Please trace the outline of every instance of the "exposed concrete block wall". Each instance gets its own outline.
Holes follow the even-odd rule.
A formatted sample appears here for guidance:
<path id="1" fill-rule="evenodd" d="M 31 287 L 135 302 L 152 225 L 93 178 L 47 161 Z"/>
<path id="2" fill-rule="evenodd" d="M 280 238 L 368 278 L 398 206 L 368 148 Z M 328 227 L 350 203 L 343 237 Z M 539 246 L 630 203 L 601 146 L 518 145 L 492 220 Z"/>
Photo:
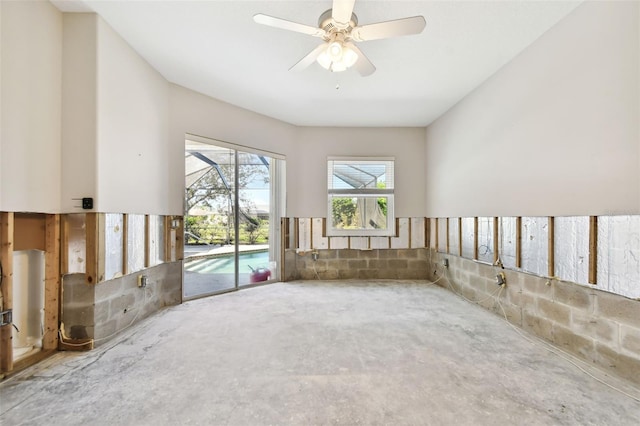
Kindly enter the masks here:
<path id="1" fill-rule="evenodd" d="M 431 266 L 428 270 L 429 278 L 434 281 L 441 277 L 437 284 L 456 292 L 501 316 L 505 315 L 510 322 L 560 347 L 568 352 L 617 374 L 636 383 L 640 383 L 640 301 L 628 298 L 570 282 L 547 279 L 518 271 L 506 270 L 448 254 L 432 251 Z M 496 276 L 500 271 L 505 273 L 507 285 L 498 298 Z M 449 259 L 449 267 L 446 271 L 441 263 L 444 258 Z"/>
<path id="2" fill-rule="evenodd" d="M 318 261 L 313 260 L 311 251 L 297 253 L 293 250 L 287 251 L 285 255 L 285 280 L 319 280 L 360 279 L 427 279 L 428 249 L 422 248 L 415 249 L 376 249 L 366 250 L 344 249 L 332 249 L 318 250 Z"/>
<path id="3" fill-rule="evenodd" d="M 138 273 L 128 275 L 94 285 L 85 284 L 85 274 L 70 274 L 63 278 L 63 306 L 62 319 L 69 337 L 78 338 L 88 337 L 96 339 L 96 346 L 105 342 L 113 335 L 164 307 L 181 303 L 182 298 L 181 275 L 182 271 L 181 262 L 170 262 L 146 269 Z M 138 276 L 142 274 L 147 275 L 147 287 L 139 288 L 137 284 Z"/>

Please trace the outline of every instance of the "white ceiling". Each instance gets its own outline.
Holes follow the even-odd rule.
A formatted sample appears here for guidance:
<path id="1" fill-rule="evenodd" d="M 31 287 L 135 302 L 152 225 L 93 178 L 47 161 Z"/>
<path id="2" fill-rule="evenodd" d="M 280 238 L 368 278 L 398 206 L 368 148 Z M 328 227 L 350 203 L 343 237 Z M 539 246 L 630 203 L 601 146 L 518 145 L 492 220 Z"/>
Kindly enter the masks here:
<path id="1" fill-rule="evenodd" d="M 259 12 L 316 27 L 319 15 L 331 7 L 331 0 L 317 1 L 291 0 L 267 1 L 223 0 L 187 1 L 60 0 L 52 2 L 62 11 L 95 11 L 119 33 L 132 47 L 169 81 L 234 105 L 297 125 L 310 126 L 419 126 L 427 126 L 454 105 L 574 9 L 581 1 L 480 0 L 452 1 L 356 0 L 354 11 L 361 25 L 423 14 L 428 25 L 420 35 L 358 43 L 361 49 L 378 69 L 372 76 L 362 77 L 354 70 L 332 74 L 315 63 L 301 73 L 289 72 L 289 68 L 320 43 L 320 39 L 256 24 L 251 17 Z"/>

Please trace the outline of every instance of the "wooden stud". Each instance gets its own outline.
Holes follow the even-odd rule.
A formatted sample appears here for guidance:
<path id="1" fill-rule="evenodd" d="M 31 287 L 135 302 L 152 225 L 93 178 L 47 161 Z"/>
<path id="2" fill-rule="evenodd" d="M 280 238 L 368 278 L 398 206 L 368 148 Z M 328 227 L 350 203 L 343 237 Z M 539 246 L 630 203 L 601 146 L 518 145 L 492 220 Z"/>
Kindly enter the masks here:
<path id="1" fill-rule="evenodd" d="M 446 253 L 449 254 L 450 252 L 450 238 L 449 223 L 449 219 L 447 216 L 445 225 L 446 237 Z"/>
<path id="2" fill-rule="evenodd" d="M 493 221 L 493 251 L 494 255 L 493 260 L 493 264 L 496 265 L 499 259 L 499 218 L 494 216 Z"/>
<path id="3" fill-rule="evenodd" d="M 68 255 L 69 249 L 68 244 L 69 228 L 68 215 L 60 215 L 60 275 L 64 275 L 68 274 L 69 270 L 69 259 Z"/>
<path id="4" fill-rule="evenodd" d="M 3 309 L 6 310 L 12 309 L 13 271 L 13 249 L 14 227 L 14 214 L 10 212 L 0 213 L 0 262 L 2 266 L 2 283 L 1 288 L 3 299 Z M 0 372 L 12 372 L 13 366 L 12 325 L 8 324 L 0 328 Z"/>
<path id="5" fill-rule="evenodd" d="M 474 217 L 474 260 L 478 260 L 479 256 L 478 243 L 478 217 Z"/>
<path id="6" fill-rule="evenodd" d="M 462 229 L 462 217 L 459 217 L 458 220 L 458 256 L 462 257 L 462 242 L 463 238 Z"/>
<path id="7" fill-rule="evenodd" d="M 548 219 L 548 277 L 555 277 L 555 264 L 554 249 L 555 243 L 554 239 L 555 231 L 554 226 L 555 228 L 555 222 L 554 217 L 550 216 Z"/>
<path id="8" fill-rule="evenodd" d="M 185 241 L 184 234 L 184 217 L 180 216 L 174 216 L 174 218 L 178 220 L 178 226 L 175 231 L 175 255 L 176 261 L 184 260 L 184 245 Z"/>
<path id="9" fill-rule="evenodd" d="M 60 308 L 60 297 L 61 293 L 60 280 L 60 264 L 61 240 L 60 215 L 54 214 L 50 214 L 45 217 L 46 222 L 45 233 L 45 290 L 44 313 L 44 334 L 42 344 L 43 350 L 56 349 L 58 346 L 58 335 Z"/>
<path id="10" fill-rule="evenodd" d="M 590 284 L 597 284 L 597 248 L 598 224 L 597 216 L 590 216 L 589 221 L 589 274 L 588 280 Z"/>
<path id="11" fill-rule="evenodd" d="M 431 218 L 424 217 L 424 237 L 425 245 L 424 243 L 425 248 L 429 248 L 431 247 L 431 243 L 430 239 L 431 235 Z"/>
<path id="12" fill-rule="evenodd" d="M 123 218 L 122 237 L 123 241 L 122 252 L 123 275 L 127 275 L 129 273 L 128 258 L 128 236 L 129 228 L 128 224 L 129 216 L 128 214 L 123 214 Z"/>
<path id="13" fill-rule="evenodd" d="M 174 220 L 173 216 L 164 216 L 164 233 L 165 255 L 165 262 L 170 262 L 175 261 L 176 256 L 175 252 L 176 246 L 176 229 L 172 227 Z"/>
<path id="14" fill-rule="evenodd" d="M 296 250 L 300 248 L 299 233 L 299 228 L 300 224 L 299 222 L 299 218 L 295 217 L 294 220 L 294 239 L 293 244 L 294 242 L 294 247 L 292 247 Z"/>
<path id="15" fill-rule="evenodd" d="M 435 247 L 434 247 L 436 252 L 440 251 L 439 250 L 439 218 L 435 218 Z"/>
<path id="16" fill-rule="evenodd" d="M 151 247 L 150 241 L 151 237 L 150 232 L 150 216 L 145 214 L 144 225 L 144 267 L 147 268 L 151 266 L 151 255 L 150 251 Z"/>
<path id="17" fill-rule="evenodd" d="M 104 244 L 103 244 L 105 232 L 105 221 L 103 213 L 92 213 L 86 213 L 85 219 L 86 245 L 86 281 L 90 284 L 95 284 L 104 281 L 105 261 Z"/>
<path id="18" fill-rule="evenodd" d="M 516 217 L 516 237 L 515 235 L 516 243 L 515 256 L 516 256 L 515 260 L 515 264 L 516 268 L 521 268 L 522 262 L 522 217 Z"/>
<path id="19" fill-rule="evenodd" d="M 309 235 L 309 245 L 311 250 L 314 250 L 314 246 L 313 229 L 313 218 L 309 218 L 309 226 L 310 230 Z"/>
<path id="20" fill-rule="evenodd" d="M 408 218 L 408 248 L 411 249 L 412 247 L 412 223 L 411 218 Z M 388 246 L 391 247 L 391 245 Z M 389 243 L 390 245 L 390 240 Z"/>

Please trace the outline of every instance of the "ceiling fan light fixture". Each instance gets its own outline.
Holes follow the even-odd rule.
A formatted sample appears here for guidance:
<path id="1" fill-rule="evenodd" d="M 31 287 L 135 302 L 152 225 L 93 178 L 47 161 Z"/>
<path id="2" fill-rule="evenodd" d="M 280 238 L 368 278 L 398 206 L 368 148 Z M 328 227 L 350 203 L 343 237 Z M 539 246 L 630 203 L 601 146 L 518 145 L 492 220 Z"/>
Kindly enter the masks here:
<path id="1" fill-rule="evenodd" d="M 317 57 L 317 62 L 324 68 L 333 72 L 339 72 L 344 71 L 352 66 L 356 63 L 358 56 L 356 52 L 339 41 L 335 41 L 328 44 L 327 48 Z"/>

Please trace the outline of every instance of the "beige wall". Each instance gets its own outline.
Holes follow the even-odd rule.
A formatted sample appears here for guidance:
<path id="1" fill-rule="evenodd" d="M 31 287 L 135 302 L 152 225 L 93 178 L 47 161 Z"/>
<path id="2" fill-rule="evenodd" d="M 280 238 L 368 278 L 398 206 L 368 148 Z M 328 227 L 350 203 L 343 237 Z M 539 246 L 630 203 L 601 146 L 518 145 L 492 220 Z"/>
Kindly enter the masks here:
<path id="1" fill-rule="evenodd" d="M 97 124 L 96 110 L 97 100 L 97 36 L 96 29 L 98 18 L 95 14 L 86 14 L 63 14 L 64 23 L 62 91 L 62 155 L 61 212 L 81 211 L 79 198 L 88 197 L 97 198 L 97 159 L 96 146 Z"/>
<path id="2" fill-rule="evenodd" d="M 63 30 L 62 15 L 54 6 L 47 2 L 1 2 L 1 106 L 2 112 L 0 148 L 0 210 L 19 210 L 49 212 L 58 211 L 60 202 L 61 152 L 61 77 L 62 39 Z"/>
<path id="3" fill-rule="evenodd" d="M 638 2 L 586 2 L 433 124 L 426 130 L 427 216 L 468 216 L 633 214 L 640 212 L 640 82 L 640 39 Z"/>
<path id="4" fill-rule="evenodd" d="M 169 180 L 169 166 L 168 105 L 169 87 L 167 81 L 144 60 L 100 17 L 97 21 L 97 131 L 97 190 L 96 209 L 103 212 L 166 214 L 171 204 L 168 196 Z"/>
<path id="5" fill-rule="evenodd" d="M 420 128 L 344 128 L 300 127 L 296 133 L 295 155 L 287 164 L 287 170 L 292 176 L 287 189 L 289 198 L 287 215 L 294 217 L 327 217 L 327 201 L 325 196 L 327 189 L 327 167 L 326 160 L 328 156 L 395 156 L 395 216 L 401 217 L 424 216 L 424 202 L 423 183 L 425 179 L 423 158 L 425 154 L 424 129 Z"/>

